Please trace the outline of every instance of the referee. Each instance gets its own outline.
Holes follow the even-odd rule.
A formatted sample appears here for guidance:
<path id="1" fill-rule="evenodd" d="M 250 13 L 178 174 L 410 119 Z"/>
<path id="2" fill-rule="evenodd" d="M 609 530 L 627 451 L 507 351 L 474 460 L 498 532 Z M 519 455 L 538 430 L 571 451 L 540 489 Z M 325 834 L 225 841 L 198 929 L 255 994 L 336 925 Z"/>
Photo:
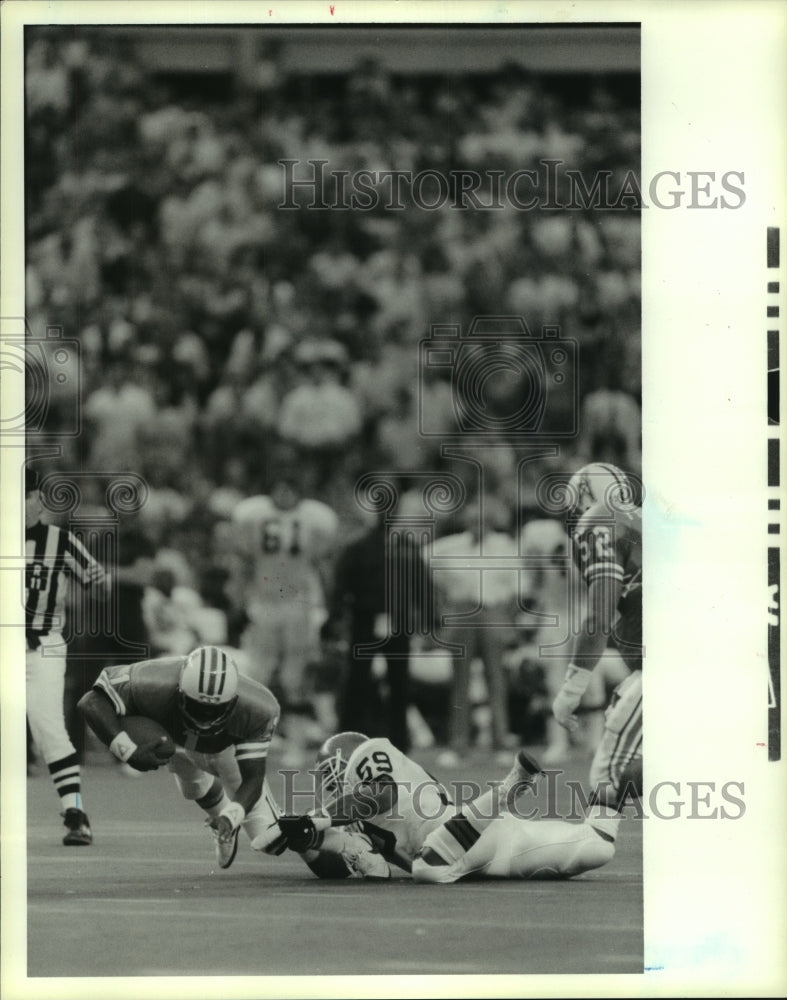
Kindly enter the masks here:
<path id="1" fill-rule="evenodd" d="M 39 492 L 39 476 L 33 469 L 25 468 L 25 572 L 26 674 L 27 716 L 32 736 L 47 766 L 60 799 L 66 832 L 62 842 L 68 846 L 91 845 L 92 834 L 88 819 L 82 807 L 79 758 L 67 734 L 64 715 L 64 695 L 66 651 L 62 632 L 70 580 L 77 580 L 83 587 L 94 586 L 103 591 L 105 583 L 104 571 L 72 533 L 59 527 L 41 522 L 42 505 Z"/>

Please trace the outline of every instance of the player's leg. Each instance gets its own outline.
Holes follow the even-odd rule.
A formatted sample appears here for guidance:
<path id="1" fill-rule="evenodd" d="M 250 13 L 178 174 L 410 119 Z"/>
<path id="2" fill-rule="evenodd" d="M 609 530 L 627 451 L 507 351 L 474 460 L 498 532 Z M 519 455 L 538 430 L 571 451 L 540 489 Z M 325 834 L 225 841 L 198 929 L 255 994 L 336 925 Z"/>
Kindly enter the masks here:
<path id="1" fill-rule="evenodd" d="M 592 674 L 578 713 L 579 725 L 578 738 L 592 754 L 603 740 L 605 721 L 605 711 L 608 704 L 608 692 L 612 691 L 629 676 L 630 672 L 620 655 L 614 648 L 607 648 Z"/>
<path id="2" fill-rule="evenodd" d="M 494 826 L 522 793 L 533 788 L 541 773 L 539 764 L 524 751 L 519 751 L 511 769 L 502 782 L 493 782 L 486 791 L 463 806 L 462 812 L 451 817 L 428 834 L 414 862 L 413 874 L 417 881 L 450 882 L 466 875 L 465 858 L 471 855 L 474 867 L 491 861 L 494 854 L 488 841 L 478 846 L 490 828 Z"/>
<path id="3" fill-rule="evenodd" d="M 461 865 L 467 874 L 495 878 L 538 879 L 569 878 L 607 864 L 615 855 L 615 841 L 602 835 L 589 823 L 570 823 L 558 820 L 542 820 L 528 821 L 505 815 L 484 834 L 489 844 L 479 843 L 478 850 L 468 852 Z M 492 854 L 491 860 L 485 861 L 488 854 Z"/>
<path id="4" fill-rule="evenodd" d="M 642 754 L 642 694 L 641 671 L 634 671 L 616 689 L 606 713 L 604 733 L 591 765 L 590 781 L 593 788 L 592 799 L 596 802 L 617 806 L 621 795 L 625 790 L 622 784 L 622 778 L 626 768 Z"/>
<path id="5" fill-rule="evenodd" d="M 461 758 L 467 753 L 470 740 L 470 718 L 471 714 L 470 691 L 471 666 L 473 651 L 470 630 L 454 627 L 445 630 L 444 640 L 448 643 L 455 643 L 464 646 L 464 655 L 456 654 L 452 655 L 452 676 L 450 692 L 449 717 L 449 744 L 451 752 Z"/>
<path id="6" fill-rule="evenodd" d="M 268 605 L 258 604 L 248 609 L 249 620 L 241 636 L 240 645 L 247 658 L 247 671 L 251 677 L 266 686 L 270 685 L 273 673 L 278 665 L 279 647 L 276 635 L 275 618 Z"/>
<path id="7" fill-rule="evenodd" d="M 472 846 L 452 864 L 444 866 L 430 864 L 422 854 L 413 863 L 413 879 L 418 882 L 450 883 L 469 877 L 527 879 L 546 879 L 569 878 L 609 863 L 615 855 L 615 839 L 596 829 L 589 823 L 571 823 L 555 820 L 525 820 L 503 813 L 490 823 Z"/>
<path id="8" fill-rule="evenodd" d="M 224 783 L 219 775 L 217 767 L 210 767 L 211 758 L 205 755 L 195 755 L 178 747 L 166 766 L 173 775 L 183 797 L 189 801 L 194 801 L 205 813 L 208 818 L 216 818 L 231 801 L 226 793 Z M 228 843 L 222 843 L 214 835 L 214 845 L 217 864 L 222 868 L 229 868 L 237 852 L 238 838 L 237 834 Z M 235 764 L 237 775 L 233 775 L 228 767 L 228 777 L 236 778 L 233 790 L 240 785 L 240 774 Z"/>
<path id="9" fill-rule="evenodd" d="M 277 612 L 279 632 L 281 664 L 279 675 L 280 691 L 288 747 L 282 762 L 298 766 L 303 762 L 307 745 L 312 738 L 319 744 L 315 714 L 312 702 L 313 689 L 307 683 L 307 665 L 319 657 L 319 639 L 313 623 L 312 610 L 307 603 L 299 603 L 283 604 Z"/>
<path id="10" fill-rule="evenodd" d="M 46 764 L 62 805 L 64 821 L 67 831 L 62 842 L 68 846 L 84 846 L 92 844 L 92 833 L 87 816 L 84 812 L 81 793 L 81 771 L 78 756 L 66 732 L 63 705 L 66 663 L 65 656 L 44 656 L 47 641 L 55 639 L 58 644 L 63 644 L 60 636 L 44 637 L 44 646 L 28 651 L 26 657 L 26 680 L 27 714 L 32 736 L 40 754 Z"/>
<path id="11" fill-rule="evenodd" d="M 504 750 L 508 742 L 509 731 L 508 708 L 508 682 L 507 673 L 503 663 L 505 644 L 511 633 L 505 626 L 480 629 L 480 640 L 484 673 L 491 716 L 491 724 L 493 748 L 498 751 Z"/>
<path id="12" fill-rule="evenodd" d="M 389 645 L 385 653 L 386 669 L 386 677 L 388 685 L 388 737 L 396 747 L 406 754 L 409 750 L 410 742 L 408 723 L 409 683 L 409 636 L 395 638 Z"/>
<path id="13" fill-rule="evenodd" d="M 546 720 L 546 748 L 541 758 L 543 764 L 549 766 L 562 763 L 569 758 L 571 750 L 571 743 L 568 730 L 557 721 L 548 709 Z M 544 657 L 541 661 L 544 671 L 544 677 L 547 693 L 548 703 L 550 707 L 561 688 L 569 660 L 568 656 L 549 655 Z M 550 626 L 538 631 L 536 639 L 537 646 L 546 646 L 554 641 L 554 627 Z"/>

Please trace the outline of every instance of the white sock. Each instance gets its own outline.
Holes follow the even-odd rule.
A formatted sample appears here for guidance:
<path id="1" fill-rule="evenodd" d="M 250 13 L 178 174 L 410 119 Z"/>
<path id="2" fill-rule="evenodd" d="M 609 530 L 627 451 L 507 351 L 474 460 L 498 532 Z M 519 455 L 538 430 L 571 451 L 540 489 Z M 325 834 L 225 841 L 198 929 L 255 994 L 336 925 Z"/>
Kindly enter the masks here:
<path id="1" fill-rule="evenodd" d="M 70 808 L 74 808 L 82 810 L 82 802 L 80 793 L 75 792 L 65 794 L 61 798 L 61 802 L 64 811 Z"/>
<path id="2" fill-rule="evenodd" d="M 211 817 L 214 818 L 219 816 L 222 811 L 230 802 L 230 800 L 225 792 L 224 792 L 219 802 L 212 806 L 203 810 Z"/>

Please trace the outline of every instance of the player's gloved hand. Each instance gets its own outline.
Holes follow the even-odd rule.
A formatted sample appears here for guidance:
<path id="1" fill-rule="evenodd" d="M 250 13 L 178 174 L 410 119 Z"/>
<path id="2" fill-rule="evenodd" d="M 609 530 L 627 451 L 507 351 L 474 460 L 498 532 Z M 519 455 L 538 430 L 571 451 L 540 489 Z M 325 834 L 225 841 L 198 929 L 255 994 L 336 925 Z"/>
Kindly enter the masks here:
<path id="1" fill-rule="evenodd" d="M 163 738 L 150 743 L 139 745 L 126 762 L 139 771 L 149 771 L 157 769 L 169 759 L 169 755 L 165 756 L 163 754 L 164 747 L 167 739 Z"/>
<path id="2" fill-rule="evenodd" d="M 318 847 L 321 841 L 321 833 L 330 824 L 330 820 L 323 816 L 314 817 L 306 815 L 302 816 L 284 815 L 278 819 L 279 828 L 286 838 L 288 848 L 299 853 Z"/>
<path id="3" fill-rule="evenodd" d="M 561 688 L 553 702 L 552 709 L 555 719 L 570 732 L 574 732 L 578 726 L 578 720 L 575 712 L 580 703 L 591 677 L 591 671 L 569 665 Z"/>
<path id="4" fill-rule="evenodd" d="M 127 763 L 139 771 L 148 771 L 156 769 L 168 760 L 171 755 L 171 751 L 168 746 L 166 737 L 137 745 L 124 730 L 116 736 L 109 745 L 109 749 L 116 758 L 122 762 Z"/>

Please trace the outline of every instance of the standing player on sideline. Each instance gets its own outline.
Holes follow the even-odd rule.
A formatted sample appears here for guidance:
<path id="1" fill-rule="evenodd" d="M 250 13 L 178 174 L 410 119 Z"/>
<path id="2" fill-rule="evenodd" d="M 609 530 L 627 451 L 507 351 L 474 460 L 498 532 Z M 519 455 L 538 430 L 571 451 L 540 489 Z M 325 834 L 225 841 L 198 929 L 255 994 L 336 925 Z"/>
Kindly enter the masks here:
<path id="1" fill-rule="evenodd" d="M 619 819 L 602 806 L 591 807 L 585 823 L 570 823 L 560 820 L 526 820 L 514 812 L 519 794 L 533 786 L 541 770 L 537 762 L 520 750 L 508 775 L 474 799 L 453 804 L 443 787 L 418 764 L 403 754 L 387 740 L 346 731 L 329 738 L 318 753 L 317 766 L 321 780 L 322 808 L 307 816 L 283 816 L 258 846 L 282 832 L 291 850 L 325 847 L 322 838 L 337 825 L 358 822 L 386 860 L 409 872 L 417 882 L 451 883 L 467 876 L 516 879 L 567 878 L 604 865 L 613 858 Z"/>
<path id="2" fill-rule="evenodd" d="M 560 690 L 552 703 L 556 720 L 572 732 L 577 726 L 576 710 L 611 637 L 631 673 L 616 687 L 606 711 L 604 733 L 591 764 L 590 780 L 593 787 L 591 802 L 604 802 L 619 809 L 625 802 L 631 786 L 641 782 L 642 735 L 642 567 L 641 508 L 634 501 L 633 485 L 619 468 L 605 463 L 592 463 L 575 472 L 568 486 L 572 508 L 570 519 L 579 518 L 571 533 L 575 560 L 588 586 L 586 613 Z"/>
<path id="3" fill-rule="evenodd" d="M 322 708 L 309 684 L 306 667 L 320 660 L 319 629 L 324 622 L 329 565 L 337 541 L 338 519 L 333 510 L 322 502 L 301 497 L 298 471 L 287 458 L 277 466 L 269 495 L 252 496 L 240 502 L 233 512 L 234 543 L 233 572 L 229 587 L 232 599 L 250 619 L 240 643 L 248 658 L 248 673 L 260 682 L 275 689 L 282 701 L 288 736 L 301 743 L 304 715 L 313 711 L 319 720 Z"/>
<path id="4" fill-rule="evenodd" d="M 87 815 L 82 808 L 80 760 L 68 736 L 64 716 L 64 696 L 66 661 L 66 647 L 62 632 L 65 620 L 65 606 L 70 578 L 104 599 L 105 572 L 72 533 L 65 529 L 41 522 L 42 506 L 39 490 L 39 476 L 33 469 L 25 468 L 25 571 L 26 683 L 27 715 L 33 739 L 47 766 L 64 810 L 62 814 L 67 831 L 63 839 L 65 846 L 84 846 L 92 844 L 92 833 Z"/>
<path id="5" fill-rule="evenodd" d="M 171 737 L 177 749 L 167 763 L 185 799 L 195 801 L 205 812 L 214 836 L 217 865 L 224 870 L 232 864 L 237 852 L 240 826 L 252 840 L 273 824 L 280 813 L 266 782 L 266 757 L 279 715 L 279 704 L 269 690 L 238 671 L 234 662 L 222 649 L 205 645 L 184 656 L 167 657 L 105 668 L 91 691 L 80 700 L 79 708 L 98 737 L 118 759 L 141 771 L 155 770 L 164 762 L 156 752 L 157 743 L 137 745 L 123 728 L 124 716 L 141 716 L 156 721 Z M 338 874 L 364 873 L 371 846 L 367 839 L 348 834 L 333 843 L 333 856 L 340 855 L 347 864 Z M 337 876 L 336 865 L 325 867 L 315 852 L 304 858 L 317 874 Z M 267 853 L 282 853 L 284 845 L 282 841 L 267 844 Z M 375 859 L 371 857 L 368 867 L 375 868 Z"/>

